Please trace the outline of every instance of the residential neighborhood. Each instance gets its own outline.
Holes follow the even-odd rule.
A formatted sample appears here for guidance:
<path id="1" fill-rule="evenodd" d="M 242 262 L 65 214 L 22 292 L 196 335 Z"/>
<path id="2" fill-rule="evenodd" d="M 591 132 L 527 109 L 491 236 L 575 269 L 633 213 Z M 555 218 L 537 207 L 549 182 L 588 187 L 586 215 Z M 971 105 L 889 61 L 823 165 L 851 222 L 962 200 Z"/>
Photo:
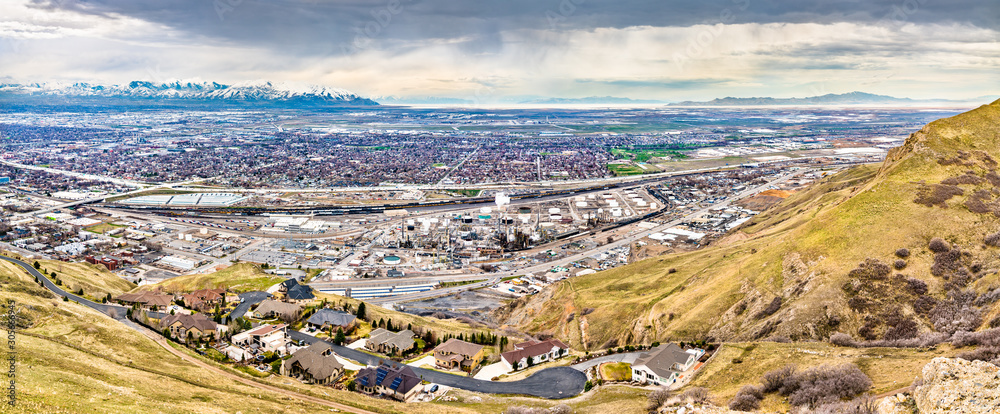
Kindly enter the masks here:
<path id="1" fill-rule="evenodd" d="M 428 382 L 416 371 L 430 370 L 476 381 L 497 381 L 521 371 L 578 363 L 593 369 L 581 369 L 593 382 L 620 381 L 641 386 L 673 386 L 696 370 L 706 351 L 699 348 L 684 348 L 672 343 L 624 353 L 631 363 L 617 362 L 626 365 L 631 376 L 608 380 L 600 368 L 608 363 L 587 364 L 585 358 L 558 339 L 526 339 L 509 345 L 507 337 L 487 333 L 451 334 L 441 335 L 418 326 L 400 326 L 384 319 L 367 319 L 364 302 L 353 308 L 347 304 L 318 300 L 309 287 L 289 278 L 269 289 L 276 294 L 238 294 L 222 289 L 205 289 L 170 294 L 150 291 L 121 295 L 113 299 L 141 312 L 167 336 L 225 361 L 263 373 L 273 373 L 293 378 L 304 383 L 335 387 L 400 401 L 418 401 L 415 396 L 449 387 Z M 243 315 L 229 320 L 226 310 L 235 312 L 238 307 L 244 309 Z M 171 314 L 159 312 L 169 309 Z"/>

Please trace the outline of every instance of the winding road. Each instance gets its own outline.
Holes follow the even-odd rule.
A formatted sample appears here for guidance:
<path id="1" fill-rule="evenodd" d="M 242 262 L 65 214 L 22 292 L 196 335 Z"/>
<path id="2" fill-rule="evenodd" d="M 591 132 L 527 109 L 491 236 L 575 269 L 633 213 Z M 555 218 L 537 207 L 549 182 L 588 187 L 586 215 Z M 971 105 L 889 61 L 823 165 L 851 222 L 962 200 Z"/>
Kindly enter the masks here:
<path id="1" fill-rule="evenodd" d="M 257 382 L 223 370 L 174 348 L 160 335 L 125 318 L 127 308 L 122 306 L 102 304 L 91 301 L 69 293 L 58 287 L 31 265 L 23 261 L 0 255 L 1 259 L 18 265 L 34 276 L 42 279 L 44 285 L 58 295 L 67 297 L 71 300 L 106 314 L 147 336 L 173 355 L 202 368 L 209 370 L 218 375 L 258 389 L 333 408 L 338 410 L 360 414 L 375 414 L 373 412 L 312 396 Z"/>
<path id="2" fill-rule="evenodd" d="M 575 396 L 582 392 L 587 378 L 582 372 L 569 367 L 556 367 L 541 370 L 527 378 L 519 381 L 499 382 L 480 380 L 469 377 L 420 368 L 412 367 L 415 373 L 425 380 L 439 384 L 471 391 L 496 394 L 514 394 L 535 396 L 550 399 L 561 399 Z M 223 376 L 257 388 L 324 405 L 351 412 L 368 413 L 366 411 L 303 394 L 264 384 L 230 373 L 177 350 L 170 346 L 162 336 L 125 318 L 127 307 L 116 305 L 96 303 L 65 291 L 55 284 L 46 276 L 24 261 L 0 255 L 0 259 L 16 264 L 32 275 L 42 280 L 46 288 L 61 296 L 110 316 L 145 335 L 173 354 L 185 360 Z M 388 359 L 345 347 L 330 344 L 338 355 L 364 364 L 376 366 Z M 289 331 L 289 335 L 293 340 L 314 343 L 321 339 L 294 331 Z"/>
<path id="3" fill-rule="evenodd" d="M 415 367 L 409 367 L 423 379 L 434 383 L 471 391 L 495 394 L 515 394 L 528 395 L 551 399 L 558 399 L 572 397 L 582 392 L 587 378 L 583 372 L 570 367 L 554 367 L 541 370 L 522 380 L 505 382 L 480 380 L 471 377 Z M 393 363 L 388 358 L 372 355 L 358 350 L 331 344 L 334 352 L 345 358 L 372 366 L 376 366 L 383 362 Z M 318 342 L 322 340 L 297 331 L 288 330 L 288 334 L 292 339 L 309 343 Z"/>

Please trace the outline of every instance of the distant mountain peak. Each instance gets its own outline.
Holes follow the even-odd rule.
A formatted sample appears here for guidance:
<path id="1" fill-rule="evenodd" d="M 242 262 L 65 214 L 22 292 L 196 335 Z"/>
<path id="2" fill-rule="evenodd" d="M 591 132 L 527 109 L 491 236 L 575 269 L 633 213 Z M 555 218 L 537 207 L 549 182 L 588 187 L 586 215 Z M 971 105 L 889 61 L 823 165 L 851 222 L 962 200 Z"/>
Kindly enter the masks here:
<path id="1" fill-rule="evenodd" d="M 375 102 L 343 89 L 305 83 L 287 82 L 275 82 L 260 80 L 241 82 L 230 85 L 192 80 L 175 80 L 164 82 L 157 82 L 136 80 L 120 85 L 100 85 L 81 82 L 73 83 L 57 83 L 0 84 L 0 95 L 20 95 L 36 97 L 88 98 L 145 99 L 160 99 L 202 101 L 277 103 L 340 105 L 378 105 Z"/>
<path id="2" fill-rule="evenodd" d="M 624 97 L 602 96 L 591 96 L 582 98 L 541 98 L 520 102 L 523 104 L 650 104 L 663 103 L 662 101 L 652 100 L 640 100 Z"/>
<path id="3" fill-rule="evenodd" d="M 918 103 L 954 103 L 953 101 L 941 100 L 934 100 L 920 101 L 908 98 L 901 98 L 858 91 L 837 94 L 831 93 L 822 95 L 798 98 L 748 97 L 733 97 L 717 98 L 710 101 L 687 101 L 669 104 L 675 106 L 730 106 L 779 105 L 792 106 L 799 105 L 803 106 L 816 105 L 906 105 Z"/>

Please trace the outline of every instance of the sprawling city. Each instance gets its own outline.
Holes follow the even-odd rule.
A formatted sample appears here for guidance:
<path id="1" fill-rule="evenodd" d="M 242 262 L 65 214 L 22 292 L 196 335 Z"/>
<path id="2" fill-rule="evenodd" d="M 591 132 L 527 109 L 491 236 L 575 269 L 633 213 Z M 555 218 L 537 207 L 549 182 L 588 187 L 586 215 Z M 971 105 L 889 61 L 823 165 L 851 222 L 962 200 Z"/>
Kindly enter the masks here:
<path id="1" fill-rule="evenodd" d="M 4 412 L 240 413 L 281 412 L 566 414 L 571 413 L 990 413 L 1000 411 L 1000 191 L 1000 111 L 997 7 L 970 3 L 965 11 L 921 2 L 839 6 L 779 1 L 765 9 L 746 0 L 712 6 L 683 1 L 634 5 L 569 0 L 548 5 L 461 6 L 449 0 L 402 2 L 216 2 L 180 10 L 149 2 L 11 2 L 0 16 L 0 294 L 8 337 Z M 942 57 L 929 66 L 903 70 L 920 54 Z M 882 49 L 846 52 L 852 42 Z"/>

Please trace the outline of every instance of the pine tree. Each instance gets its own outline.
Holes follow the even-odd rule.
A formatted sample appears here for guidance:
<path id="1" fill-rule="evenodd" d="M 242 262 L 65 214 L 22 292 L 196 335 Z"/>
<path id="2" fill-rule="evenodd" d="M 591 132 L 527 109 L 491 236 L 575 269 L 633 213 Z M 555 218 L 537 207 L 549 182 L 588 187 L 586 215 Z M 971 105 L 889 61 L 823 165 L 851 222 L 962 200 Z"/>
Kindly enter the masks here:
<path id="1" fill-rule="evenodd" d="M 365 318 L 366 311 L 366 307 L 364 302 L 360 302 L 358 306 L 356 315 L 358 319 L 364 320 Z"/>

